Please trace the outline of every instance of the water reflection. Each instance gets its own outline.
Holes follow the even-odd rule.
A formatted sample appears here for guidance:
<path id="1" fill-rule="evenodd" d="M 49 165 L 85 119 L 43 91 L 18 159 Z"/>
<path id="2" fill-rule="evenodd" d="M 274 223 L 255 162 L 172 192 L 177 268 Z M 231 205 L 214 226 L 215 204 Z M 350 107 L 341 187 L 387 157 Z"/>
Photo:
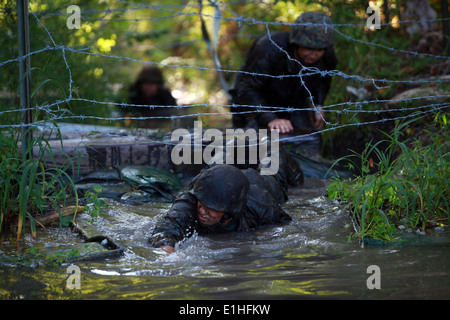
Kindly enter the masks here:
<path id="1" fill-rule="evenodd" d="M 449 237 L 447 233 L 433 236 L 430 245 L 416 244 L 400 246 L 385 246 L 360 248 L 357 243 L 348 243 L 347 238 L 352 229 L 350 220 L 338 204 L 321 197 L 306 200 L 295 197 L 286 204 L 286 209 L 293 218 L 292 222 L 283 226 L 270 226 L 255 231 L 202 237 L 195 235 L 177 246 L 175 253 L 168 256 L 158 249 L 151 248 L 147 242 L 147 237 L 158 219 L 169 208 L 170 204 L 129 205 L 110 200 L 106 215 L 100 216 L 93 224 L 98 230 L 122 243 L 127 248 L 121 257 L 103 260 L 75 262 L 81 269 L 81 290 L 66 289 L 67 265 L 44 266 L 29 268 L 0 267 L 0 298 L 5 299 L 251 299 L 341 298 L 449 298 Z M 81 240 L 66 230 L 58 236 L 53 232 L 39 235 L 37 240 L 26 238 L 27 245 L 46 248 L 54 246 L 64 246 Z M 382 271 L 382 290 L 369 290 L 366 286 L 368 265 L 379 265 Z M 79 219 L 87 218 L 80 215 Z"/>

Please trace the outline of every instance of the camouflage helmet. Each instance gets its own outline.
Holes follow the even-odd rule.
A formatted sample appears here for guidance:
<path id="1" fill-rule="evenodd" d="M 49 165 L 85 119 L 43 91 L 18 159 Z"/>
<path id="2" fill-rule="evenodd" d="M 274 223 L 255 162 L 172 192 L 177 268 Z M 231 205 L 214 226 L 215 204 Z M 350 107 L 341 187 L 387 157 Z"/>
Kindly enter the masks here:
<path id="1" fill-rule="evenodd" d="M 218 164 L 203 171 L 191 181 L 190 188 L 190 193 L 194 195 L 203 205 L 213 210 L 225 213 L 226 217 L 232 217 L 239 218 L 246 205 L 250 186 L 248 179 L 242 171 L 232 165 Z"/>
<path id="2" fill-rule="evenodd" d="M 333 29 L 327 25 L 331 25 L 331 20 L 323 12 L 311 11 L 302 14 L 296 19 L 295 24 L 291 29 L 289 39 L 290 43 L 299 46 L 314 49 L 324 49 L 330 46 L 334 45 L 334 36 Z"/>
<path id="3" fill-rule="evenodd" d="M 138 75 L 137 80 L 138 83 L 153 83 L 162 84 L 163 82 L 163 75 L 161 70 L 156 66 L 151 65 L 150 65 L 143 66 Z"/>

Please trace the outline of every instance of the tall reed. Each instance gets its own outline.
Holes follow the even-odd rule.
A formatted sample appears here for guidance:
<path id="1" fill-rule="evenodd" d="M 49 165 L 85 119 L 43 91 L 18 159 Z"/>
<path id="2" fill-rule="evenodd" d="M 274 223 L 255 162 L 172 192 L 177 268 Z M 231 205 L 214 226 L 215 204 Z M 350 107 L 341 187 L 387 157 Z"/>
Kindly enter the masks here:
<path id="1" fill-rule="evenodd" d="M 395 239 L 398 228 L 401 224 L 406 228 L 423 231 L 435 226 L 448 224 L 450 213 L 450 174 L 449 170 L 450 154 L 450 146 L 448 140 L 449 128 L 445 114 L 437 114 L 434 119 L 433 123 L 426 128 L 418 138 L 405 139 L 405 131 L 409 130 L 410 121 L 397 126 L 391 135 L 385 133 L 386 139 L 375 143 L 369 143 L 361 154 L 355 154 L 336 160 L 336 163 L 346 160 L 351 168 L 359 167 L 360 171 L 356 178 L 345 180 L 337 180 L 331 183 L 328 189 L 330 199 L 338 199 L 346 203 L 359 230 L 351 236 L 363 239 L 374 239 L 384 241 L 391 241 Z M 423 137 L 428 140 L 424 144 Z"/>
<path id="2" fill-rule="evenodd" d="M 62 152 L 67 160 L 61 165 L 55 160 L 54 153 L 55 149 L 45 137 L 41 136 L 33 137 L 28 145 L 25 159 L 20 152 L 20 130 L 10 130 L 0 133 L 0 232 L 1 236 L 8 236 L 15 230 L 18 246 L 22 236 L 26 231 L 27 222 L 29 222 L 31 236 L 36 237 L 36 227 L 39 223 L 37 217 L 44 214 L 47 209 L 57 209 L 61 223 L 61 214 L 69 199 L 73 199 L 76 205 L 78 202 L 77 193 L 73 180 L 68 172 L 75 172 L 77 163 L 73 160 L 58 147 L 58 152 Z"/>

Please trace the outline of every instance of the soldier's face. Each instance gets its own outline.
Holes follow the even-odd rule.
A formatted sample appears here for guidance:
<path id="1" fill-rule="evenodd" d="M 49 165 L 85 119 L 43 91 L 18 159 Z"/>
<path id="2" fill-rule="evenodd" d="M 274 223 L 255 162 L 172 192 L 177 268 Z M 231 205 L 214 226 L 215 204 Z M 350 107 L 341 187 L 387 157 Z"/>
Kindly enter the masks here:
<path id="1" fill-rule="evenodd" d="M 159 84 L 153 83 L 142 83 L 141 86 L 141 91 L 144 96 L 149 97 L 153 96 L 157 93 L 159 88 Z"/>
<path id="2" fill-rule="evenodd" d="M 205 206 L 200 202 L 197 203 L 197 208 L 198 218 L 201 223 L 205 225 L 214 225 L 220 222 L 224 213 L 222 212 L 216 211 L 209 208 Z"/>
<path id="3" fill-rule="evenodd" d="M 308 64 L 312 64 L 319 60 L 324 54 L 325 53 L 325 49 L 312 49 L 304 47 L 297 47 L 295 53 L 295 58 L 301 60 L 301 62 L 304 62 Z"/>

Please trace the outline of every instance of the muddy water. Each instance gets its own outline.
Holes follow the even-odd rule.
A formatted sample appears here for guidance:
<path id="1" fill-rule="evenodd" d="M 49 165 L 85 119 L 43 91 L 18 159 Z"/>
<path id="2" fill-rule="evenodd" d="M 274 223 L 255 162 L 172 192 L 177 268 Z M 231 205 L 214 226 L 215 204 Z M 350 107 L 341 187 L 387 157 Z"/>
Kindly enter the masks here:
<path id="1" fill-rule="evenodd" d="M 358 243 L 348 241 L 348 236 L 352 230 L 352 225 L 347 215 L 338 204 L 320 196 L 306 197 L 294 193 L 285 207 L 293 218 L 292 222 L 284 226 L 269 226 L 255 231 L 205 237 L 195 236 L 180 244 L 175 253 L 169 256 L 149 246 L 146 241 L 151 229 L 168 208 L 170 204 L 148 204 L 140 205 L 124 204 L 110 199 L 106 214 L 98 218 L 93 224 L 97 229 L 122 243 L 126 249 L 121 257 L 89 261 L 79 261 L 75 263 L 80 269 L 80 289 L 67 289 L 67 264 L 16 267 L 7 265 L 0 266 L 0 299 L 7 299 L 312 299 L 321 298 L 344 299 L 450 299 L 450 236 L 446 230 L 425 236 L 410 234 L 410 240 L 402 245 L 360 247 Z M 36 241 L 26 236 L 25 245 L 41 249 L 69 246 L 83 241 L 68 230 L 64 230 L 58 235 L 56 230 L 51 230 L 46 233 L 40 233 Z M 367 280 L 372 274 L 367 274 L 367 267 L 377 265 L 380 269 L 380 289 L 368 289 Z M 11 252 L 12 245 L 5 244 L 1 249 L 4 255 Z M 80 214 L 79 219 L 87 218 Z"/>

